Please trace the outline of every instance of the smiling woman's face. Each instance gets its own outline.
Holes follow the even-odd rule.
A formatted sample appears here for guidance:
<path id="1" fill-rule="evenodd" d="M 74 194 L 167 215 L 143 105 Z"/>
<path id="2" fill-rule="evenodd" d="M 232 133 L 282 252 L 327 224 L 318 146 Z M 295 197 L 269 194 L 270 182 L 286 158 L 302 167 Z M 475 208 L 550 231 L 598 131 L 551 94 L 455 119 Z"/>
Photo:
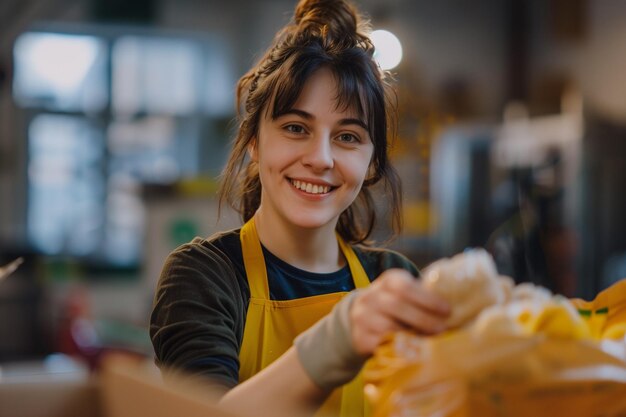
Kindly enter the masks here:
<path id="1" fill-rule="evenodd" d="M 298 99 L 291 110 L 275 119 L 271 119 L 271 112 L 266 112 L 260 123 L 259 134 L 250 150 L 250 157 L 258 163 L 262 187 L 261 210 L 275 221 L 283 221 L 297 227 L 308 228 L 330 227 L 334 229 L 340 214 L 355 200 L 367 175 L 373 152 L 373 144 L 364 121 L 351 108 L 343 109 L 337 107 L 336 81 L 328 69 L 320 69 L 308 79 Z"/>

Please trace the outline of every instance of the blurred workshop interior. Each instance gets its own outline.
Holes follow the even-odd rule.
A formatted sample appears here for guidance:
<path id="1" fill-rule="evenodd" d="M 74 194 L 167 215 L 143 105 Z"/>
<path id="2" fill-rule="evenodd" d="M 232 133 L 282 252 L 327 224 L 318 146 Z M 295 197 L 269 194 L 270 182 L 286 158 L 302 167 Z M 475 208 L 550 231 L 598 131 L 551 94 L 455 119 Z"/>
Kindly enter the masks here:
<path id="1" fill-rule="evenodd" d="M 133 0 L 3 0 L 0 4 L 0 266 L 22 256 L 25 261 L 14 274 L 0 282 L 0 362 L 43 357 L 54 352 L 77 354 L 92 362 L 107 348 L 152 355 L 147 327 L 153 292 L 163 261 L 172 249 L 196 236 L 207 236 L 220 229 L 240 226 L 239 217 L 227 209 L 217 218 L 216 189 L 232 136 L 235 111 L 234 84 L 270 42 L 273 33 L 289 19 L 294 0 Z M 393 33 L 400 44 L 381 43 L 380 58 L 389 49 L 399 54 L 391 57 L 398 93 L 398 127 L 393 160 L 404 185 L 404 233 L 387 244 L 410 257 L 421 269 L 432 261 L 474 247 L 485 247 L 493 254 L 500 273 L 542 285 L 565 296 L 590 297 L 626 275 L 626 59 L 626 2 L 619 0 L 416 0 L 361 0 L 357 2 L 369 15 L 373 28 Z M 381 227 L 375 237 L 384 242 L 389 232 Z"/>

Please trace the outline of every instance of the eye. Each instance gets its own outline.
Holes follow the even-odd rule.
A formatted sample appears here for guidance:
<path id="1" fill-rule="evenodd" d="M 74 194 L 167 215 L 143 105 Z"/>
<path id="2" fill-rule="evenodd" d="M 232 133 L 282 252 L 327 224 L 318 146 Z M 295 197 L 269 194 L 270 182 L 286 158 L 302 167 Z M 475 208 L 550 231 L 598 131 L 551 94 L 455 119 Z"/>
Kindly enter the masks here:
<path id="1" fill-rule="evenodd" d="M 349 133 L 341 133 L 337 138 L 339 142 L 344 143 L 360 143 L 361 141 L 359 137 L 353 134 Z"/>
<path id="2" fill-rule="evenodd" d="M 300 134 L 305 133 L 304 127 L 300 125 L 296 124 L 289 124 L 283 127 L 287 132 L 291 133 Z"/>

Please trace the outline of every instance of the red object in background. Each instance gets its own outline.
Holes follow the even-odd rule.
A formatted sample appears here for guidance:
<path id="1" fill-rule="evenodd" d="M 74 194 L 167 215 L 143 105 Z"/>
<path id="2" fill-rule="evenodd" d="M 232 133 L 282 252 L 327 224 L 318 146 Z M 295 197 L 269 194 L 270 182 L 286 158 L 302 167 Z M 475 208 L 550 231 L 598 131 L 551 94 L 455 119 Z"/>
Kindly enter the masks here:
<path id="1" fill-rule="evenodd" d="M 57 338 L 57 348 L 59 352 L 66 354 L 78 359 L 82 359 L 89 365 L 90 369 L 95 369 L 99 360 L 102 349 L 91 315 L 91 310 L 87 291 L 83 288 L 77 287 L 71 289 L 63 305 Z"/>
<path id="2" fill-rule="evenodd" d="M 62 308 L 61 318 L 56 339 L 58 352 L 68 355 L 78 360 L 85 362 L 91 371 L 100 369 L 104 356 L 111 353 L 123 353 L 128 356 L 135 356 L 139 358 L 145 358 L 145 354 L 129 349 L 106 345 L 100 338 L 95 321 L 93 317 L 89 300 L 89 295 L 86 289 L 82 287 L 76 287 L 70 290 Z"/>

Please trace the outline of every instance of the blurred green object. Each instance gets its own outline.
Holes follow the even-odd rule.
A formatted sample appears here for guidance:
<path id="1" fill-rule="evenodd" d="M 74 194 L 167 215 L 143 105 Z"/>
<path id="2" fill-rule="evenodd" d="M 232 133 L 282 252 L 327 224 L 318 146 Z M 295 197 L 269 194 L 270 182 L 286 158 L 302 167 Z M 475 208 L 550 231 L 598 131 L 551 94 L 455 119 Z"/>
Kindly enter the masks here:
<path id="1" fill-rule="evenodd" d="M 84 269 L 77 259 L 73 259 L 69 257 L 46 256 L 40 259 L 37 266 L 41 279 L 46 283 L 61 283 L 83 281 L 85 273 Z"/>
<path id="2" fill-rule="evenodd" d="M 119 349 L 140 354 L 144 356 L 152 356 L 153 350 L 147 326 L 143 326 L 116 319 L 99 319 L 94 323 L 101 345 L 106 348 L 113 349 Z"/>
<path id="3" fill-rule="evenodd" d="M 171 247 L 175 248 L 181 245 L 190 241 L 198 235 L 198 225 L 194 220 L 186 218 L 179 218 L 174 220 L 170 223 L 169 230 L 169 238 Z"/>

